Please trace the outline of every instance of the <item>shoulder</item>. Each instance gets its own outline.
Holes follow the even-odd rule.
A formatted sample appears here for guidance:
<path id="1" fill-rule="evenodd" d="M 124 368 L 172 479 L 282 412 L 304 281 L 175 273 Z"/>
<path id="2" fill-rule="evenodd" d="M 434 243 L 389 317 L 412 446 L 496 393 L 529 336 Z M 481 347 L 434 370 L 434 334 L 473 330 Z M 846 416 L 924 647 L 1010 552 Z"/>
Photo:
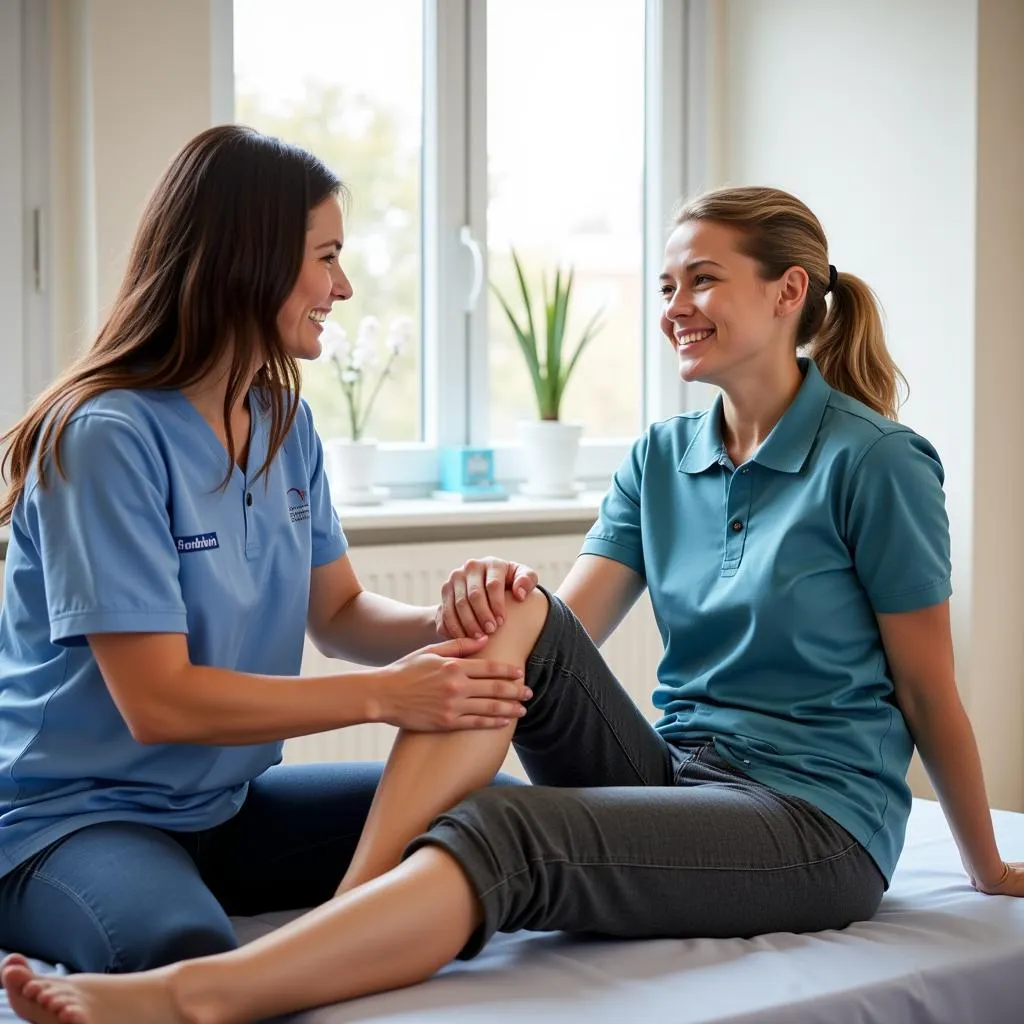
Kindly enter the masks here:
<path id="1" fill-rule="evenodd" d="M 858 474 L 884 465 L 896 470 L 903 465 L 923 459 L 933 462 L 941 469 L 941 461 L 935 448 L 927 439 L 906 425 L 886 418 L 855 399 L 833 390 L 827 402 L 821 428 L 822 449 L 832 457 L 838 457 L 851 473 Z"/>
<path id="2" fill-rule="evenodd" d="M 694 440 L 705 428 L 711 410 L 706 409 L 677 414 L 665 419 L 652 423 L 636 444 L 643 445 L 650 457 L 674 459 L 678 462 Z"/>
<path id="3" fill-rule="evenodd" d="M 48 448 L 44 462 L 45 478 L 48 484 L 78 477 L 114 478 L 120 470 L 162 481 L 167 479 L 164 429 L 160 422 L 161 414 L 157 407 L 164 399 L 151 397 L 157 393 L 129 390 L 115 390 L 91 397 L 72 412 L 61 428 L 56 446 Z M 34 490 L 39 481 L 38 464 L 34 458 L 26 482 L 26 492 Z M 59 424 L 61 416 L 59 406 L 52 415 L 51 425 Z M 61 471 L 53 473 L 55 457 Z"/>
<path id="4" fill-rule="evenodd" d="M 109 391 L 91 398 L 79 406 L 68 419 L 62 438 L 70 448 L 79 448 L 92 443 L 117 446 L 140 447 L 158 454 L 161 448 L 160 440 L 166 433 L 165 418 L 168 395 L 159 392 L 121 389 Z"/>

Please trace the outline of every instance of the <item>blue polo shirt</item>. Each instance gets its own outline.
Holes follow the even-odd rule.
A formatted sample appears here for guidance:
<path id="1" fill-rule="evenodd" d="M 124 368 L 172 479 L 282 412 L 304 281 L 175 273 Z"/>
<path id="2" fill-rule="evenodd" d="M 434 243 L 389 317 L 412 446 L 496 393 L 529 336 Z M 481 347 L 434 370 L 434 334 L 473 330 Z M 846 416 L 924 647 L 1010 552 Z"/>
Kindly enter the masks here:
<path id="1" fill-rule="evenodd" d="M 794 401 L 749 462 L 733 466 L 721 436 L 721 397 L 707 410 L 652 425 L 621 466 L 582 549 L 628 565 L 646 581 L 664 646 L 653 701 L 663 714 L 656 728 L 670 741 L 712 738 L 720 755 L 758 781 L 815 805 L 839 823 L 865 847 L 889 881 L 903 843 L 912 798 L 905 779 L 914 744 L 898 707 L 875 613 L 903 613 L 940 603 L 950 596 L 950 547 L 939 457 L 927 440 L 828 386 L 812 360 L 800 360 L 805 379 Z"/>
<path id="2" fill-rule="evenodd" d="M 243 804 L 249 781 L 281 758 L 280 742 L 244 746 L 142 745 L 134 740 L 110 696 L 85 638 L 91 633 L 186 633 L 192 663 L 276 676 L 299 675 L 312 568 L 342 556 L 347 545 L 330 501 L 321 447 L 305 402 L 265 478 L 253 479 L 267 453 L 269 417 L 253 391 L 248 474 L 235 466 L 226 488 L 220 488 L 228 463 L 226 451 L 196 408 L 178 391 L 115 391 L 96 398 L 74 414 L 60 448 L 68 480 L 59 479 L 51 463 L 43 489 L 32 471 L 12 519 L 0 629 L 0 876 L 63 835 L 91 824 L 117 819 L 185 831 L 203 830 L 227 820 Z"/>

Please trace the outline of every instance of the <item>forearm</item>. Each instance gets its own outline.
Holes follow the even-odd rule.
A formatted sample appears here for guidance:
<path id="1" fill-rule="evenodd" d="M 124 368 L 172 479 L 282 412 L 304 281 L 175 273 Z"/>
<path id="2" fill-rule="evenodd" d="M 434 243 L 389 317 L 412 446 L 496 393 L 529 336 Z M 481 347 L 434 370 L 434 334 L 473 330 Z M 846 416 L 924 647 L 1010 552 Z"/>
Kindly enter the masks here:
<path id="1" fill-rule="evenodd" d="M 440 640 L 436 626 L 436 606 L 414 606 L 366 591 L 362 591 L 345 604 L 315 640 L 320 651 L 329 656 L 369 665 L 386 665 L 416 650 Z"/>
<path id="2" fill-rule="evenodd" d="M 973 879 L 991 882 L 998 880 L 1004 869 L 995 840 L 978 748 L 970 722 L 960 702 L 957 698 L 918 709 L 908 721 L 921 756 L 958 846 L 965 868 Z"/>
<path id="3" fill-rule="evenodd" d="M 134 735 L 143 742 L 230 746 L 271 742 L 377 720 L 381 711 L 376 696 L 380 681 L 378 672 L 364 671 L 321 677 L 276 677 L 241 673 L 218 668 L 190 665 L 173 679 L 162 700 L 154 694 L 144 723 L 132 722 Z"/>

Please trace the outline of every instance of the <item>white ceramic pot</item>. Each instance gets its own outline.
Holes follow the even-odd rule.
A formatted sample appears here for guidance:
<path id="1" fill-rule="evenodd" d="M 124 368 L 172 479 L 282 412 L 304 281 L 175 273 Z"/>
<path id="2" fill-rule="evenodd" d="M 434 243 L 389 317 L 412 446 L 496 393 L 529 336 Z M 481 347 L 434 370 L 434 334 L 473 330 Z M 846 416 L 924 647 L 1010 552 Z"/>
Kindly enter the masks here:
<path id="1" fill-rule="evenodd" d="M 375 485 L 377 441 L 364 439 L 355 441 L 348 439 L 335 439 L 327 443 L 327 471 L 333 501 L 338 504 L 349 505 L 378 505 L 387 495 L 387 489 Z"/>
<path id="2" fill-rule="evenodd" d="M 580 491 L 575 478 L 577 457 L 582 430 L 582 424 L 557 421 L 532 420 L 519 422 L 522 464 L 525 481 L 521 488 L 522 494 L 537 498 L 572 498 Z"/>

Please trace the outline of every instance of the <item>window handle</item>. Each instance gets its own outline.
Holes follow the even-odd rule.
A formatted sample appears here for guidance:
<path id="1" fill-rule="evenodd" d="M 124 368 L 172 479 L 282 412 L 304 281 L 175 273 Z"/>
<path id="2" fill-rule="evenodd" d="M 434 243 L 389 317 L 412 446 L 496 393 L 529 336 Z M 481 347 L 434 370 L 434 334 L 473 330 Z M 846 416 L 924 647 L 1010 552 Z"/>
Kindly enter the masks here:
<path id="1" fill-rule="evenodd" d="M 459 237 L 460 243 L 469 249 L 473 262 L 473 278 L 466 301 L 465 308 L 466 313 L 474 312 L 483 286 L 484 270 L 484 261 L 482 249 L 479 243 L 473 236 L 469 226 L 465 225 L 461 228 Z"/>

